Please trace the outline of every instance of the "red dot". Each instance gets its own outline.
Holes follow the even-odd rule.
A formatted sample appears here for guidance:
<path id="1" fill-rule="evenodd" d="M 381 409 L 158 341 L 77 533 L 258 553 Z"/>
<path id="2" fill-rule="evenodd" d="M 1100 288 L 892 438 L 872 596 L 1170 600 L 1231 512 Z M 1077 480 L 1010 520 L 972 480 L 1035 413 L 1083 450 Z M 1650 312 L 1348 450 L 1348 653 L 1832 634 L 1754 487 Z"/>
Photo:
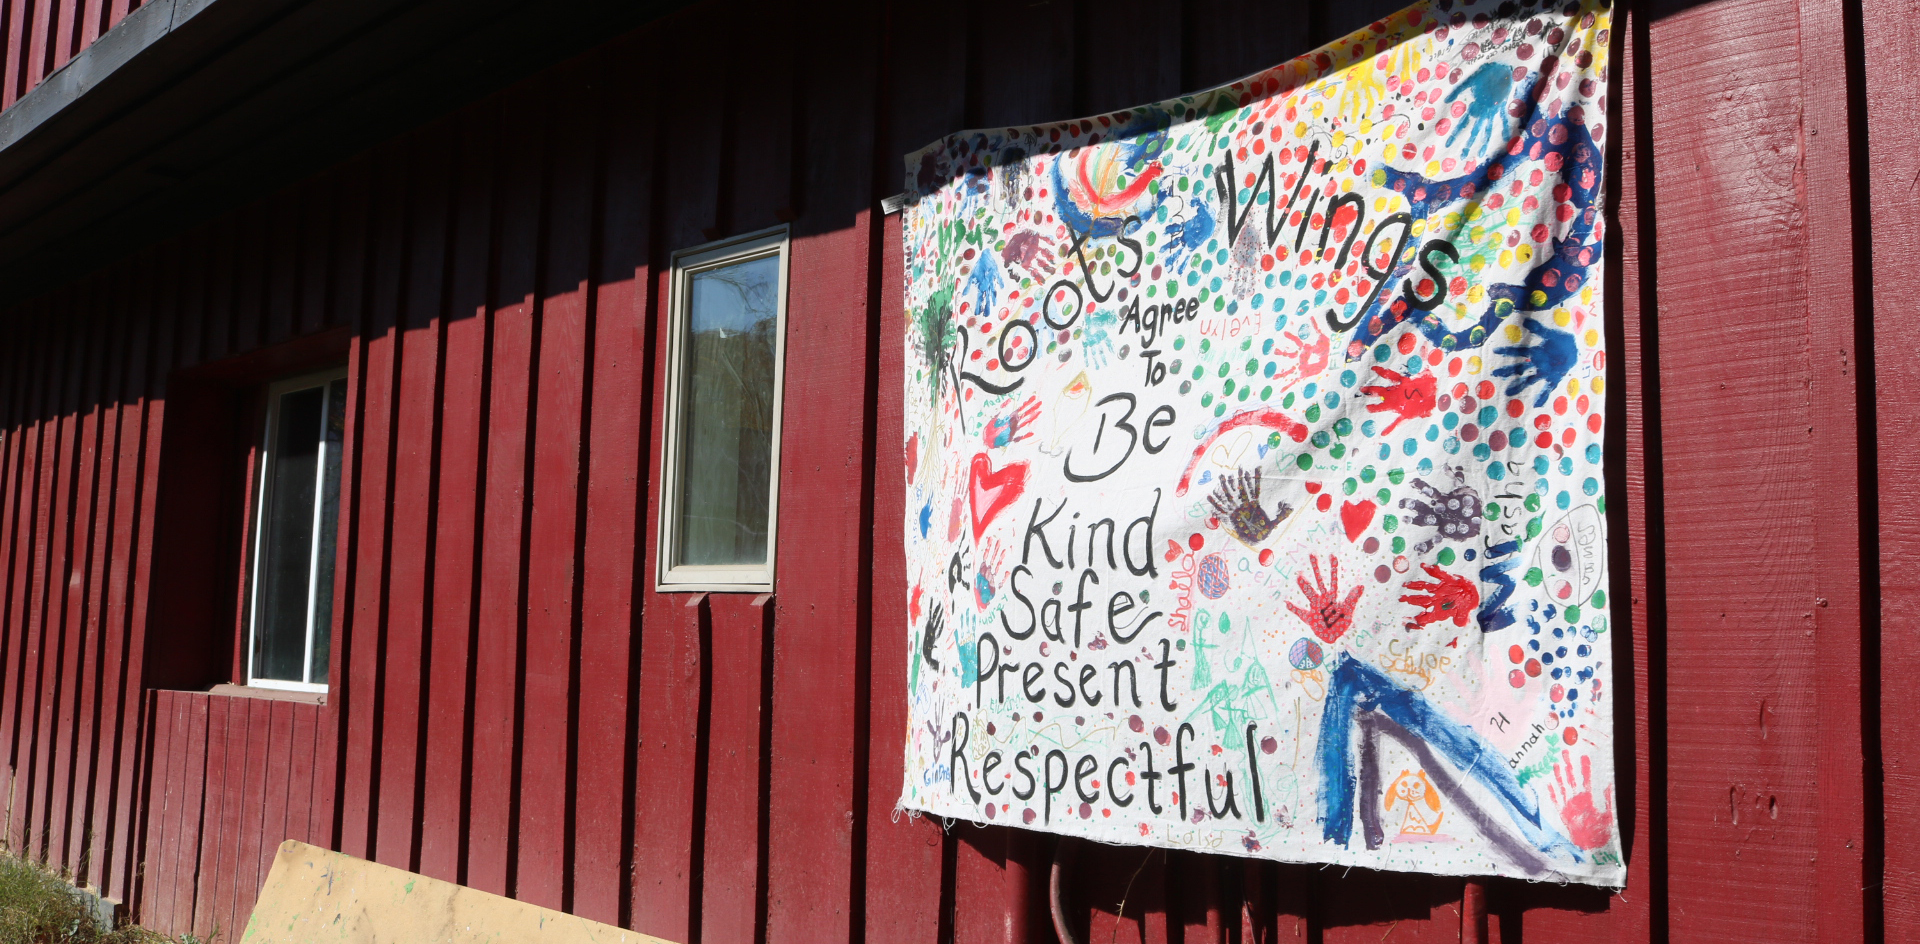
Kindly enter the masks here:
<path id="1" fill-rule="evenodd" d="M 1526 682 L 1526 675 L 1519 669 L 1512 669 L 1509 674 L 1509 680 L 1512 687 L 1519 688 L 1523 687 Z"/>
<path id="2" fill-rule="evenodd" d="M 1402 354 L 1409 354 L 1413 350 L 1415 343 L 1414 336 L 1410 333 L 1402 335 L 1397 344 L 1398 351 Z"/>
<path id="3" fill-rule="evenodd" d="M 1329 494 L 1321 494 L 1317 500 L 1316 506 L 1320 511 L 1324 512 L 1330 509 L 1332 502 L 1332 496 Z"/>
<path id="4" fill-rule="evenodd" d="M 1577 430 L 1573 427 L 1568 427 L 1563 430 L 1562 439 L 1563 445 L 1569 446 L 1573 445 L 1577 437 Z"/>
<path id="5" fill-rule="evenodd" d="M 1603 423 L 1600 413 L 1593 413 L 1588 416 L 1587 421 L 1587 426 L 1590 431 L 1597 434 L 1601 431 Z"/>
<path id="6" fill-rule="evenodd" d="M 1203 548 L 1205 541 L 1204 536 L 1198 533 L 1194 533 L 1190 537 L 1188 542 L 1190 549 L 1197 552 Z"/>
<path id="7" fill-rule="evenodd" d="M 1568 399 L 1564 396 L 1557 396 L 1553 402 L 1552 406 L 1553 412 L 1557 415 L 1564 415 L 1569 407 Z"/>
<path id="8" fill-rule="evenodd" d="M 1543 431 L 1538 434 L 1534 442 L 1538 448 L 1545 449 L 1550 448 L 1552 444 L 1552 436 L 1550 432 Z"/>
<path id="9" fill-rule="evenodd" d="M 1259 555 L 1259 561 L 1263 566 L 1270 565 L 1274 557 L 1272 549 L 1262 549 Z"/>
<path id="10" fill-rule="evenodd" d="M 1524 666 L 1525 673 L 1531 677 L 1538 677 L 1542 671 L 1541 663 L 1536 659 L 1529 659 Z"/>
<path id="11" fill-rule="evenodd" d="M 1510 661 L 1516 664 L 1522 663 L 1525 658 L 1524 651 L 1521 646 L 1516 644 L 1511 646 L 1509 652 Z"/>
<path id="12" fill-rule="evenodd" d="M 1515 399 L 1511 399 L 1507 406 L 1507 412 L 1510 417 L 1515 418 L 1519 418 L 1525 411 L 1525 407 L 1521 400 Z"/>
<path id="13" fill-rule="evenodd" d="M 1491 399 L 1495 394 L 1495 387 L 1492 381 L 1481 381 L 1476 389 L 1476 394 L 1479 399 L 1484 400 Z"/>
<path id="14" fill-rule="evenodd" d="M 1563 732 L 1563 739 L 1567 745 L 1571 745 L 1576 744 L 1579 739 L 1578 730 L 1572 726 L 1568 726 Z"/>

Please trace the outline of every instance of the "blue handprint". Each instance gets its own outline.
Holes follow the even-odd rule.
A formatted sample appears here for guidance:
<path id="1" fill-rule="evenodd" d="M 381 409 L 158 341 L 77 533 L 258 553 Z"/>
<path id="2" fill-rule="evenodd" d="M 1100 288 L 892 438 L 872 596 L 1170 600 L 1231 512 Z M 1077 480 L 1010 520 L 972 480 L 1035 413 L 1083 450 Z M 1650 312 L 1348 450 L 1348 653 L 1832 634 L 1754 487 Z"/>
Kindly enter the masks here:
<path id="1" fill-rule="evenodd" d="M 1544 384 L 1533 405 L 1537 408 L 1545 405 L 1579 355 L 1573 334 L 1551 327 L 1529 314 L 1523 325 L 1532 336 L 1531 343 L 1496 348 L 1495 353 L 1500 356 L 1519 358 L 1519 362 L 1500 367 L 1492 372 L 1494 377 L 1512 377 L 1505 391 L 1506 396 L 1516 396 L 1536 382 Z"/>
<path id="2" fill-rule="evenodd" d="M 1467 153 L 1476 155 L 1482 148 L 1510 139 L 1510 124 L 1505 115 L 1506 106 L 1512 99 L 1512 71 L 1510 66 L 1497 62 L 1489 62 L 1478 69 L 1447 95 L 1444 101 L 1450 105 L 1466 93 L 1471 93 L 1466 112 L 1449 135 L 1446 143 L 1450 148 L 1463 133 L 1467 135 Z"/>

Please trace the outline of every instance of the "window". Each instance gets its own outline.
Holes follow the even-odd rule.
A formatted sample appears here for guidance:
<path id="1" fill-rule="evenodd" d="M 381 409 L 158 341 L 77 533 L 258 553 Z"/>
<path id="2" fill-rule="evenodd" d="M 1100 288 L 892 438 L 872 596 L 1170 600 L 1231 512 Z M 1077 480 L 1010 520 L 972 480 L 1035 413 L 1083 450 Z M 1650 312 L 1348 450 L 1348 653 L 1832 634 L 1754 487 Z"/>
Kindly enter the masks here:
<path id="1" fill-rule="evenodd" d="M 670 313 L 669 391 L 663 480 L 658 587 L 661 591 L 772 591 L 773 582 L 786 287 L 786 230 L 781 228 L 675 254 Z"/>
<path id="2" fill-rule="evenodd" d="M 269 388 L 265 434 L 259 469 L 249 596 L 248 685 L 324 693 L 327 683 L 346 390 L 345 370 L 336 370 L 275 383 Z"/>

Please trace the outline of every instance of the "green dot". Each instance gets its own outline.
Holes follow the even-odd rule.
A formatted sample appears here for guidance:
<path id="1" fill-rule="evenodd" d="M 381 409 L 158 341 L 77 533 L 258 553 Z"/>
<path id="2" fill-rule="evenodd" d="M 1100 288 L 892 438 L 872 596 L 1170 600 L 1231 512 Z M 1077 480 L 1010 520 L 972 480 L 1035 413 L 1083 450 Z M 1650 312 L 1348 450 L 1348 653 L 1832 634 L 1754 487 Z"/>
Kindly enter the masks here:
<path id="1" fill-rule="evenodd" d="M 1282 401 L 1283 408 L 1291 408 L 1295 402 L 1295 394 L 1290 392 L 1286 394 Z"/>
<path id="2" fill-rule="evenodd" d="M 1246 363 L 1244 368 L 1245 372 L 1248 376 L 1252 376 L 1257 372 L 1259 364 L 1257 359 L 1250 358 Z"/>
<path id="3" fill-rule="evenodd" d="M 1185 337 L 1176 337 L 1171 348 L 1176 351 L 1183 349 L 1185 344 Z"/>
<path id="4" fill-rule="evenodd" d="M 1343 458 L 1347 450 L 1347 446 L 1343 443 L 1335 442 L 1329 450 L 1330 456 L 1335 459 Z"/>
<path id="5" fill-rule="evenodd" d="M 1263 387 L 1260 394 L 1260 398 L 1263 402 L 1271 399 L 1272 391 L 1272 387 L 1269 385 Z"/>
<path id="6" fill-rule="evenodd" d="M 1397 530 L 1398 524 L 1397 516 L 1390 514 L 1383 516 L 1382 523 L 1382 530 L 1388 533 L 1391 533 Z"/>
<path id="7" fill-rule="evenodd" d="M 1388 478 L 1390 482 L 1396 485 L 1400 484 L 1404 481 L 1405 475 L 1404 469 L 1396 468 L 1388 471 Z"/>
<path id="8" fill-rule="evenodd" d="M 1392 539 L 1391 548 L 1394 554 L 1399 554 L 1404 553 L 1406 546 L 1406 542 L 1404 537 L 1397 536 Z"/>
<path id="9" fill-rule="evenodd" d="M 1247 400 L 1252 392 L 1250 387 L 1241 387 L 1238 394 L 1238 399 L 1243 402 Z"/>
<path id="10" fill-rule="evenodd" d="M 1324 430 L 1320 430 L 1313 433 L 1310 439 L 1311 444 L 1316 448 L 1326 448 L 1329 444 L 1331 440 L 1329 434 Z"/>
<path id="11" fill-rule="evenodd" d="M 1210 349 L 1211 345 L 1210 339 L 1202 338 L 1199 347 L 1199 352 L 1203 354 L 1207 353 Z"/>
<path id="12" fill-rule="evenodd" d="M 1494 502 L 1488 502 L 1485 507 L 1484 516 L 1488 521 L 1498 520 L 1501 512 L 1500 506 Z"/>
<path id="13" fill-rule="evenodd" d="M 1543 528 L 1543 520 L 1540 516 L 1530 519 L 1527 525 L 1527 539 L 1530 540 L 1538 536 L 1541 532 Z"/>
<path id="14" fill-rule="evenodd" d="M 1605 607 L 1607 602 L 1606 594 L 1604 590 L 1596 590 L 1590 600 L 1590 605 L 1596 608 Z"/>
<path id="15" fill-rule="evenodd" d="M 1230 365 L 1223 362 L 1220 365 L 1216 373 L 1217 376 L 1223 378 L 1227 376 L 1230 370 Z"/>
<path id="16" fill-rule="evenodd" d="M 1524 576 L 1524 580 L 1529 586 L 1538 587 L 1543 583 L 1544 575 L 1541 568 L 1535 567 L 1529 569 Z"/>
<path id="17" fill-rule="evenodd" d="M 1303 471 L 1311 469 L 1313 463 L 1313 459 L 1312 455 L 1303 453 L 1297 457 L 1296 462 L 1297 467 Z"/>
<path id="18" fill-rule="evenodd" d="M 1455 558 L 1455 554 L 1452 548 L 1442 548 L 1436 556 L 1438 563 L 1443 566 L 1454 564 Z"/>
<path id="19" fill-rule="evenodd" d="M 1214 415 L 1217 417 L 1223 415 L 1226 405 L 1224 401 L 1215 406 L 1214 411 Z"/>
<path id="20" fill-rule="evenodd" d="M 1308 407 L 1303 414 L 1307 422 L 1311 423 L 1320 421 L 1321 411 L 1319 404 L 1313 404 Z"/>
<path id="21" fill-rule="evenodd" d="M 1234 391 L 1236 387 L 1234 379 L 1229 378 L 1225 382 L 1223 391 L 1223 395 L 1231 395 Z"/>
<path id="22" fill-rule="evenodd" d="M 1344 494 L 1351 496 L 1355 494 L 1359 485 L 1358 480 L 1352 477 L 1348 477 L 1344 481 L 1342 486 Z"/>
<path id="23" fill-rule="evenodd" d="M 1213 398 L 1211 393 L 1203 393 L 1201 400 L 1202 407 L 1210 406 Z"/>
<path id="24" fill-rule="evenodd" d="M 1581 608 L 1577 605 L 1569 605 L 1564 608 L 1563 613 L 1566 620 L 1570 623 L 1575 623 L 1580 619 L 1581 613 Z"/>
<path id="25" fill-rule="evenodd" d="M 1381 488 L 1376 493 L 1376 497 L 1379 504 L 1385 505 L 1390 501 L 1391 493 L 1389 489 L 1385 488 Z"/>
<path id="26" fill-rule="evenodd" d="M 1532 493 L 1527 496 L 1524 502 L 1525 509 L 1529 512 L 1539 512 L 1542 503 L 1542 499 L 1538 493 Z"/>
<path id="27" fill-rule="evenodd" d="M 1604 516 L 1606 513 L 1606 499 L 1604 494 L 1597 499 L 1596 506 L 1598 513 Z"/>
<path id="28" fill-rule="evenodd" d="M 1367 483 L 1372 483 L 1376 477 L 1376 471 L 1371 465 L 1363 467 L 1359 475 L 1361 481 Z"/>
<path id="29" fill-rule="evenodd" d="M 1351 420 L 1347 417 L 1343 416 L 1335 421 L 1333 425 L 1333 430 L 1336 435 L 1345 436 L 1351 433 L 1353 428 Z"/>

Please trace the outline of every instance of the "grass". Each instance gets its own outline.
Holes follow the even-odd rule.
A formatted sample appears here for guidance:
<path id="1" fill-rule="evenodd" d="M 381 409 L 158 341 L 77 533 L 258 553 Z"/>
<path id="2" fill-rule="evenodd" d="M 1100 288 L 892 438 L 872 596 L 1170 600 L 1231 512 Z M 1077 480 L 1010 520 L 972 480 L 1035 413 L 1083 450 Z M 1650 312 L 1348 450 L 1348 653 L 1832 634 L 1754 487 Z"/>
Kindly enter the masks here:
<path id="1" fill-rule="evenodd" d="M 110 931 L 102 930 L 92 911 L 83 902 L 76 890 L 58 875 L 32 862 L 0 853 L 0 944 L 209 944 L 191 937 L 173 938 L 133 925 L 126 925 Z"/>

